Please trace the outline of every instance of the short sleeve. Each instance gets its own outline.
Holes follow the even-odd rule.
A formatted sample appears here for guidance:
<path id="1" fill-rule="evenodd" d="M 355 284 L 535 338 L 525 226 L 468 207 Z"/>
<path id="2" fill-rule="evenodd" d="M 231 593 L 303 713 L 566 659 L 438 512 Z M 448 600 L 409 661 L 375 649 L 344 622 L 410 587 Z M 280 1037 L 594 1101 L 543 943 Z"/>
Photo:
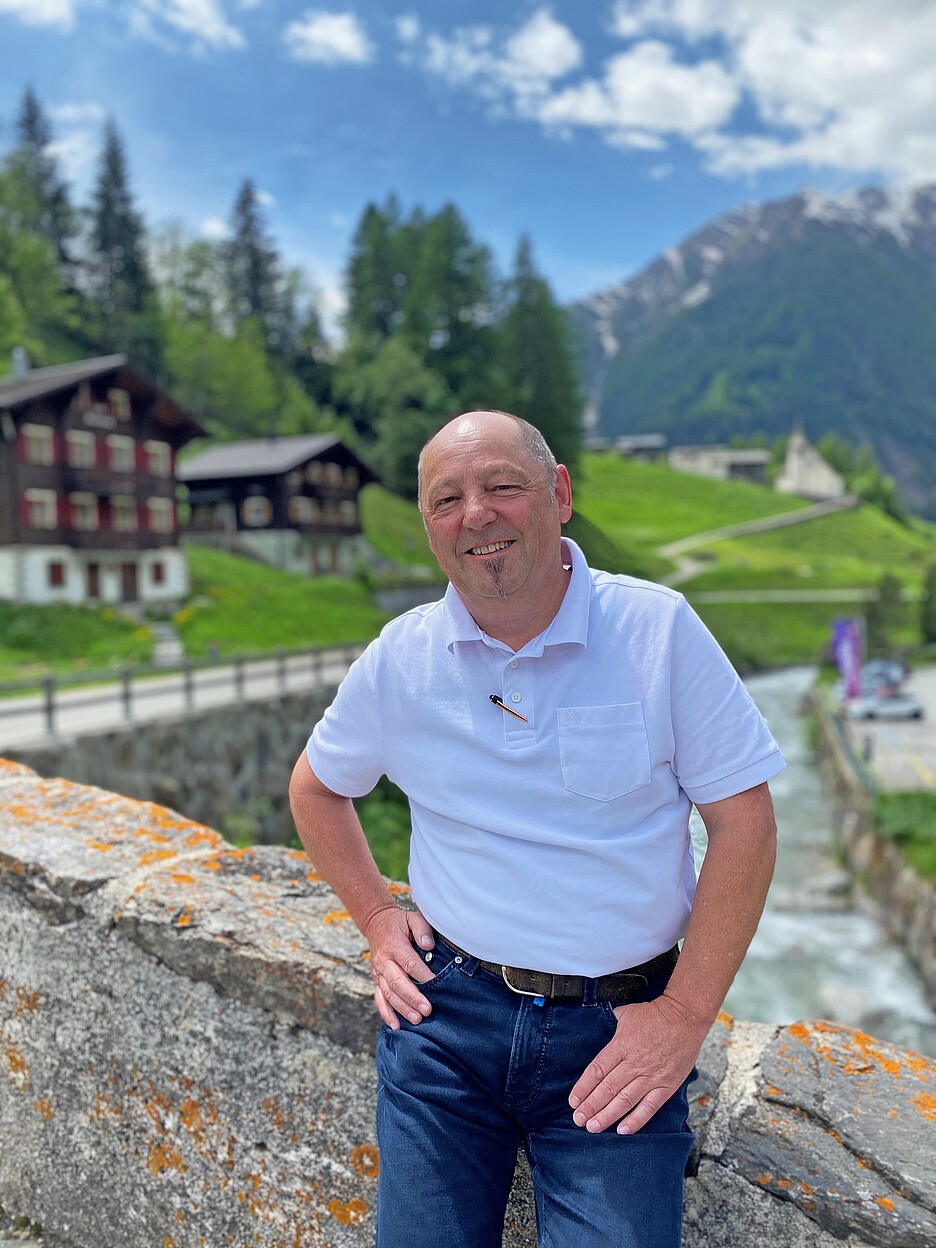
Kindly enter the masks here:
<path id="1" fill-rule="evenodd" d="M 374 672 L 378 641 L 371 644 L 349 669 L 332 703 L 314 729 L 306 747 L 307 758 L 314 773 L 325 786 L 341 796 L 360 797 L 371 791 L 384 771 L 382 759 L 382 734 Z"/>
<path id="2" fill-rule="evenodd" d="M 693 803 L 717 801 L 752 788 L 784 769 L 786 763 L 765 721 L 730 662 L 700 618 L 684 599 L 680 599 L 675 616 L 671 665 L 671 711 L 675 743 L 674 769 L 681 786 Z"/>

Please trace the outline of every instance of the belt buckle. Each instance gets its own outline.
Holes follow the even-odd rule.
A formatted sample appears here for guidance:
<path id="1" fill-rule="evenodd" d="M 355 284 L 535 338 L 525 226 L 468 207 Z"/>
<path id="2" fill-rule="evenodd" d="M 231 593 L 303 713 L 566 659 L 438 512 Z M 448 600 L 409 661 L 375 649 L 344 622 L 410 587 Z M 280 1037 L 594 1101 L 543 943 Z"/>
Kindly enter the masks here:
<path id="1" fill-rule="evenodd" d="M 551 996 L 554 985 L 555 976 L 550 976 L 551 981 L 549 994 L 540 993 L 535 991 L 521 989 L 512 984 L 509 979 L 507 974 L 508 970 L 513 970 L 518 969 L 501 964 L 501 972 L 503 981 L 510 990 L 518 995 L 522 995 L 535 998 L 542 998 L 547 995 Z"/>

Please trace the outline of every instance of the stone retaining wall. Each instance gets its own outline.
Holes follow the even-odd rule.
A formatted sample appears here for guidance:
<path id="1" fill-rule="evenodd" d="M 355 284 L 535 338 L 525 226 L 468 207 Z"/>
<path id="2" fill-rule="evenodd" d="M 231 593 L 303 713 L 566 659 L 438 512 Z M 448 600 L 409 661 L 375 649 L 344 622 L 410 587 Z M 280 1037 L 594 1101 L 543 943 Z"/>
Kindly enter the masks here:
<path id="1" fill-rule="evenodd" d="M 889 932 L 906 952 L 920 973 L 932 1005 L 936 1008 L 936 886 L 922 877 L 908 864 L 900 847 L 879 837 L 874 826 L 871 794 L 850 751 L 843 742 L 839 726 L 820 696 L 814 693 L 809 700 L 818 725 L 818 739 L 824 782 L 833 806 L 833 823 L 837 844 L 849 869 L 863 880 L 879 905 L 881 918 Z"/>
<path id="2" fill-rule="evenodd" d="M 47 1248 L 362 1248 L 372 1242 L 378 1158 L 373 1132 L 374 1090 L 371 1055 L 377 1031 L 364 944 L 349 917 L 300 852 L 270 846 L 236 850 L 213 831 L 159 806 L 59 780 L 43 780 L 23 766 L 0 761 L 0 1206 L 42 1224 Z M 884 1246 L 926 1248 L 936 1244 L 936 1066 L 925 1058 L 826 1022 L 805 1022 L 786 1027 L 739 1023 L 722 1015 L 707 1039 L 691 1098 L 696 1140 L 685 1212 L 686 1248 Z M 536 1243 L 528 1175 L 520 1169 L 503 1242 L 510 1248 Z"/>

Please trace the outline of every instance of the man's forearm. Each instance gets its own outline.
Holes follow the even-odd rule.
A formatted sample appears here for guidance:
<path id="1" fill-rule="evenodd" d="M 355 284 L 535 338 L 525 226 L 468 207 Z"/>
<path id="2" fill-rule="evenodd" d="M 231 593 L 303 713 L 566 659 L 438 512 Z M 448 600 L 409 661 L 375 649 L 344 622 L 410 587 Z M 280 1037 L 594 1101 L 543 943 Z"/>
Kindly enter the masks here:
<path id="1" fill-rule="evenodd" d="M 776 827 L 769 792 L 765 784 L 728 800 L 699 807 L 709 840 L 681 955 L 666 993 L 702 1024 L 710 1025 L 716 1017 L 756 929 L 772 877 L 776 852 Z"/>
<path id="2" fill-rule="evenodd" d="M 381 909 L 393 908 L 395 904 L 378 869 L 351 800 L 330 792 L 319 783 L 302 755 L 296 765 L 290 787 L 290 804 L 298 835 L 314 866 L 341 900 L 359 928 L 365 933 L 374 914 Z"/>

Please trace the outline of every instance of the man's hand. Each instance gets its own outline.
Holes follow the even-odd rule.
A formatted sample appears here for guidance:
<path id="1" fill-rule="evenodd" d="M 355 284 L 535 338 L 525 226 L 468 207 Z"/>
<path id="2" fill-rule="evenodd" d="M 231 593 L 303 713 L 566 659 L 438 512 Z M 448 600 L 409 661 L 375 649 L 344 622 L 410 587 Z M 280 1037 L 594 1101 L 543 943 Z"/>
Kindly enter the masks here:
<path id="1" fill-rule="evenodd" d="M 375 1005 L 382 1019 L 393 1031 L 400 1028 L 398 1013 L 415 1025 L 431 1012 L 431 1003 L 417 990 L 416 983 L 425 983 L 435 977 L 414 946 L 414 941 L 423 951 L 433 949 L 434 939 L 431 928 L 419 911 L 402 911 L 394 904 L 376 912 L 362 928 L 370 948 Z"/>
<path id="2" fill-rule="evenodd" d="M 695 1019 L 675 1000 L 664 995 L 650 1002 L 616 1007 L 618 1022 L 615 1036 L 590 1064 L 573 1088 L 569 1098 L 574 1122 L 592 1132 L 600 1132 L 619 1120 L 618 1134 L 632 1134 L 640 1130 L 680 1086 L 692 1070 L 708 1028 Z"/>

